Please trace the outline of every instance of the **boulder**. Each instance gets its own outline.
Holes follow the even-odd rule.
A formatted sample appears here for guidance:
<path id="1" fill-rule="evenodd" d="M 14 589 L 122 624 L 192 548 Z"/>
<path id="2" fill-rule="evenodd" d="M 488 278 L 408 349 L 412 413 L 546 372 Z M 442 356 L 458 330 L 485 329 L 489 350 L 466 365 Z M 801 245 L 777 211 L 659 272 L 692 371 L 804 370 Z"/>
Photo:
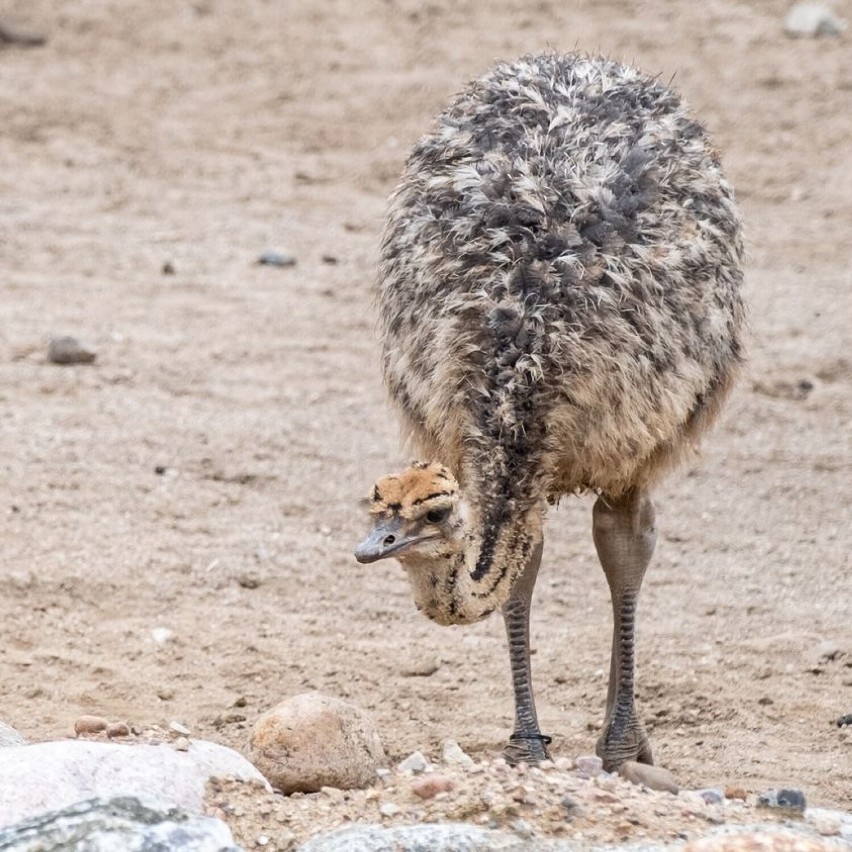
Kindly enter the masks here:
<path id="1" fill-rule="evenodd" d="M 154 852 L 167 849 L 191 850 L 195 852 L 238 852 L 228 826 L 222 821 L 209 817 L 189 814 L 177 808 L 150 799 L 128 796 L 124 797 L 98 798 L 76 803 L 62 809 L 46 812 L 0 830 L 0 848 L 6 852 L 40 852 L 44 850 L 83 849 L 93 852 Z"/>
<path id="2" fill-rule="evenodd" d="M 178 752 L 168 745 L 122 744 L 81 740 L 65 740 L 21 746 L 4 750 L 0 766 L 0 826 L 6 826 L 51 810 L 66 807 L 86 799 L 115 796 L 146 796 L 171 803 L 189 811 L 202 812 L 205 786 L 210 777 L 228 776 L 268 786 L 260 774 L 247 760 L 231 749 L 210 742 L 193 741 L 187 752 Z"/>
<path id="3" fill-rule="evenodd" d="M 340 700 L 317 693 L 306 693 L 286 700 L 261 716 L 253 728 L 250 745 L 252 761 L 277 789 L 286 795 L 295 792 L 316 792 L 325 787 L 344 789 L 365 787 L 376 779 L 377 770 L 385 761 L 385 753 L 371 717 L 363 710 Z"/>

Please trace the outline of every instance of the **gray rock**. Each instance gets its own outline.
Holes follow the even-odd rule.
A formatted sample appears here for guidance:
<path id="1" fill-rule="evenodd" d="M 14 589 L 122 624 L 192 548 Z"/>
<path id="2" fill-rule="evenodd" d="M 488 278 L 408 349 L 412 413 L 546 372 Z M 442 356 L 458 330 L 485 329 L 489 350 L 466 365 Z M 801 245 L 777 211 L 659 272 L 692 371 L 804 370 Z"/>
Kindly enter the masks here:
<path id="1" fill-rule="evenodd" d="M 466 767 L 472 766 L 474 762 L 470 756 L 464 752 L 456 741 L 451 739 L 445 739 L 442 744 L 442 760 L 444 764 Z"/>
<path id="2" fill-rule="evenodd" d="M 430 764 L 427 758 L 420 751 L 415 751 L 397 765 L 398 772 L 416 774 L 423 773 L 429 768 Z"/>
<path id="3" fill-rule="evenodd" d="M 708 805 L 714 805 L 723 804 L 725 801 L 725 795 L 723 790 L 719 788 L 707 788 L 696 791 L 697 795 Z"/>
<path id="4" fill-rule="evenodd" d="M 4 722 L 0 721 L 0 747 L 23 745 L 26 743 L 25 739 L 13 728 Z"/>
<path id="5" fill-rule="evenodd" d="M 47 355 L 48 361 L 59 365 L 88 364 L 94 362 L 96 358 L 96 351 L 91 347 L 70 336 L 52 338 L 49 344 Z"/>
<path id="6" fill-rule="evenodd" d="M 791 7 L 786 16 L 783 25 L 784 31 L 790 38 L 811 38 L 825 36 L 839 36 L 846 30 L 847 23 L 835 15 L 829 7 L 819 3 L 798 3 Z"/>
<path id="7" fill-rule="evenodd" d="M 5 852 L 47 852 L 51 850 L 78 850 L 82 852 L 157 852 L 161 850 L 182 850 L 192 852 L 237 852 L 230 830 L 224 822 L 210 817 L 191 815 L 179 809 L 153 800 L 128 797 L 98 798 L 76 803 L 65 808 L 40 814 L 32 818 L 0 830 L 0 851 Z"/>
<path id="8" fill-rule="evenodd" d="M 295 696 L 281 703 L 261 716 L 254 725 L 250 742 L 252 761 L 284 795 L 294 792 L 316 792 L 325 787 L 344 789 L 364 787 L 375 781 L 378 767 L 386 761 L 385 753 L 371 716 L 363 710 L 344 701 L 317 693 L 310 693 Z"/>
<path id="9" fill-rule="evenodd" d="M 272 250 L 267 250 L 260 255 L 257 262 L 261 265 L 265 265 L 277 267 L 288 267 L 296 265 L 297 259 L 292 255 L 287 254 Z"/>
<path id="10" fill-rule="evenodd" d="M 30 47 L 40 46 L 45 44 L 47 40 L 45 35 L 18 26 L 7 21 L 0 21 L 0 44 L 12 44 Z"/>
<path id="11" fill-rule="evenodd" d="M 758 797 L 758 806 L 788 810 L 800 812 L 804 812 L 806 807 L 806 802 L 804 793 L 797 789 L 779 789 L 768 791 Z"/>
<path id="12" fill-rule="evenodd" d="M 119 795 L 146 796 L 170 802 L 189 811 L 202 811 L 205 785 L 211 777 L 230 776 L 268 786 L 260 774 L 247 760 L 231 749 L 210 742 L 194 741 L 187 752 L 178 752 L 168 745 L 121 744 L 83 740 L 66 740 L 21 746 L 5 750 L 0 765 L 0 826 L 12 824 L 51 809 L 63 808 L 86 799 Z"/>
<path id="13" fill-rule="evenodd" d="M 505 832 L 487 830 L 470 825 L 457 823 L 446 823 L 384 828 L 378 825 L 364 825 L 347 828 L 314 837 L 298 847 L 297 852 L 491 852 L 496 849 L 502 852 L 519 852 L 530 849 L 529 841 Z"/>

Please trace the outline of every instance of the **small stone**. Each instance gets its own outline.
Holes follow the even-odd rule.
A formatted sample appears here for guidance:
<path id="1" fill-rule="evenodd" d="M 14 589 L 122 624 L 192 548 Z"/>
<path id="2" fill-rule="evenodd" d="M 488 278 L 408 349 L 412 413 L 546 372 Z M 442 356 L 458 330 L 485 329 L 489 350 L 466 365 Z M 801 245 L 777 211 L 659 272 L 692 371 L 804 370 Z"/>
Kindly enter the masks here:
<path id="1" fill-rule="evenodd" d="M 99 716 L 91 715 L 82 715 L 75 720 L 74 727 L 75 735 L 79 736 L 96 734 L 107 730 L 109 724 L 107 719 Z"/>
<path id="2" fill-rule="evenodd" d="M 259 257 L 257 263 L 261 265 L 267 265 L 281 268 L 295 266 L 297 262 L 296 256 L 272 250 L 266 250 Z"/>
<path id="3" fill-rule="evenodd" d="M 189 736 L 191 732 L 189 728 L 177 721 L 171 721 L 169 725 L 169 731 L 173 733 L 183 736 Z"/>
<path id="4" fill-rule="evenodd" d="M 820 643 L 810 650 L 807 655 L 807 659 L 808 663 L 815 666 L 834 661 L 843 656 L 843 652 L 839 645 L 832 641 L 828 640 Z"/>
<path id="5" fill-rule="evenodd" d="M 645 786 L 653 790 L 664 791 L 677 794 L 679 789 L 671 773 L 664 768 L 632 761 L 626 761 L 618 767 L 618 774 L 632 783 Z"/>
<path id="6" fill-rule="evenodd" d="M 321 257 L 322 262 L 329 265 L 336 265 L 339 261 L 338 257 L 334 255 L 330 254 L 323 254 Z"/>
<path id="7" fill-rule="evenodd" d="M 107 737 L 111 739 L 113 738 L 130 736 L 131 731 L 127 723 L 123 722 L 109 724 L 106 730 Z"/>
<path id="8" fill-rule="evenodd" d="M 779 789 L 768 791 L 758 797 L 757 803 L 759 806 L 799 812 L 803 812 L 806 807 L 806 800 L 803 792 L 796 789 Z"/>
<path id="9" fill-rule="evenodd" d="M 783 25 L 784 32 L 791 38 L 812 38 L 826 36 L 840 36 L 847 27 L 847 23 L 833 13 L 831 9 L 820 3 L 805 3 L 796 4 L 790 8 L 784 20 Z"/>
<path id="10" fill-rule="evenodd" d="M 716 805 L 723 804 L 725 800 L 725 795 L 724 791 L 718 788 L 708 788 L 696 791 L 698 796 L 708 805 Z"/>
<path id="11" fill-rule="evenodd" d="M 246 589 L 251 590 L 258 589 L 261 585 L 262 581 L 259 575 L 254 572 L 246 572 L 238 575 L 236 579 L 239 586 Z"/>
<path id="12" fill-rule="evenodd" d="M 433 658 L 428 658 L 414 663 L 410 663 L 403 667 L 400 673 L 405 677 L 428 677 L 437 672 L 440 666 L 438 661 Z"/>
<path id="13" fill-rule="evenodd" d="M 51 339 L 48 348 L 47 357 L 49 362 L 60 365 L 89 364 L 95 361 L 96 353 L 93 348 L 70 336 L 65 336 Z"/>
<path id="14" fill-rule="evenodd" d="M 245 696 L 240 696 L 233 702 L 232 706 L 236 708 L 243 708 L 247 706 L 247 700 Z"/>
<path id="15" fill-rule="evenodd" d="M 42 34 L 9 23 L 5 21 L 0 23 L 0 44 L 14 44 L 26 47 L 31 47 L 42 46 L 47 42 L 47 38 Z"/>
<path id="16" fill-rule="evenodd" d="M 379 809 L 381 815 L 385 817 L 394 817 L 400 812 L 400 808 L 396 804 L 388 802 L 381 805 Z"/>
<path id="17" fill-rule="evenodd" d="M 164 645 L 172 639 L 174 635 L 173 631 L 168 628 L 162 627 L 151 629 L 151 638 L 157 645 Z"/>
<path id="18" fill-rule="evenodd" d="M 838 727 L 848 726 L 852 725 L 852 714 L 846 714 L 838 719 L 836 723 Z"/>
<path id="19" fill-rule="evenodd" d="M 180 751 L 189 751 L 191 743 L 189 739 L 184 736 L 180 736 L 174 741 L 173 746 L 175 750 Z"/>
<path id="20" fill-rule="evenodd" d="M 254 725 L 250 740 L 252 761 L 268 780 L 286 795 L 296 792 L 315 792 L 325 786 L 347 789 L 366 787 L 375 780 L 378 766 L 385 761 L 384 750 L 370 715 L 352 704 L 315 692 L 296 696 L 281 703 L 261 716 Z"/>
<path id="21" fill-rule="evenodd" d="M 472 758 L 464 752 L 456 741 L 451 739 L 447 739 L 442 744 L 442 760 L 445 765 L 467 766 L 471 766 L 475 763 Z"/>
<path id="22" fill-rule="evenodd" d="M 165 701 L 170 701 L 174 699 L 176 694 L 174 689 L 166 687 L 168 688 L 162 688 L 157 691 L 157 696 L 160 700 Z"/>
<path id="23" fill-rule="evenodd" d="M 413 793 L 422 799 L 429 799 L 434 797 L 440 793 L 448 792 L 454 789 L 454 783 L 452 779 L 447 776 L 435 773 L 422 776 L 412 781 L 410 787 Z"/>
<path id="24" fill-rule="evenodd" d="M 835 811 L 819 808 L 817 809 L 809 808 L 806 813 L 806 820 L 819 835 L 829 837 L 839 835 L 841 832 L 843 820 L 841 814 Z"/>
<path id="25" fill-rule="evenodd" d="M 724 792 L 725 798 L 735 800 L 746 801 L 748 798 L 748 793 L 743 788 L 733 785 L 729 785 L 725 787 Z"/>
<path id="26" fill-rule="evenodd" d="M 260 835 L 256 838 L 255 842 L 257 846 L 264 847 L 268 845 L 270 841 L 270 837 L 265 835 Z"/>
<path id="27" fill-rule="evenodd" d="M 588 778 L 599 776 L 603 773 L 603 762 L 601 758 L 593 755 L 581 755 L 576 758 L 574 762 L 574 768 L 581 777 Z"/>
<path id="28" fill-rule="evenodd" d="M 166 276 L 172 276 L 176 274 L 176 267 L 172 261 L 167 261 L 163 263 L 161 270 L 162 274 Z"/>
<path id="29" fill-rule="evenodd" d="M 398 764 L 397 769 L 399 772 L 407 774 L 418 774 L 422 773 L 428 769 L 430 764 L 426 757 L 420 751 L 415 751 L 410 755 Z"/>

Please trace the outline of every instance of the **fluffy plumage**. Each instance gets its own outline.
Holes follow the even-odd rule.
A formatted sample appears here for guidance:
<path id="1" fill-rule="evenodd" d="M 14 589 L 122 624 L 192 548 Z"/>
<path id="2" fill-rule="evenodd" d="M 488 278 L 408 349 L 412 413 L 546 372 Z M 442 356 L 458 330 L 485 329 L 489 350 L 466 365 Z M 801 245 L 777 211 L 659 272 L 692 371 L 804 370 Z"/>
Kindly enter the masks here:
<path id="1" fill-rule="evenodd" d="M 546 500 L 586 489 L 617 497 L 650 484 L 688 449 L 713 420 L 741 364 L 744 311 L 740 296 L 742 248 L 740 215 L 708 136 L 670 89 L 618 61 L 554 53 L 500 65 L 462 91 L 413 150 L 391 201 L 382 247 L 377 298 L 384 378 L 418 454 L 442 462 L 458 480 L 470 508 L 472 533 L 467 556 L 471 584 L 459 593 L 454 620 L 473 620 L 502 604 L 540 535 Z"/>

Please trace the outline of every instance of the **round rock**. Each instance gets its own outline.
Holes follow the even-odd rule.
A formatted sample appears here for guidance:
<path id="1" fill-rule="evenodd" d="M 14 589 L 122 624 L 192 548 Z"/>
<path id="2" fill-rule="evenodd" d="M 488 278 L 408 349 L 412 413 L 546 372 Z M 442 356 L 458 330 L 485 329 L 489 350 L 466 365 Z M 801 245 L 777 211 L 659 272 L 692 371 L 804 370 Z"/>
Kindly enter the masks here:
<path id="1" fill-rule="evenodd" d="M 317 693 L 306 693 L 286 700 L 261 716 L 254 726 L 250 740 L 251 758 L 256 767 L 285 795 L 296 792 L 317 792 L 323 787 L 346 789 L 365 787 L 375 780 L 378 767 L 385 762 L 385 753 L 371 717 L 363 710 L 340 700 Z"/>

